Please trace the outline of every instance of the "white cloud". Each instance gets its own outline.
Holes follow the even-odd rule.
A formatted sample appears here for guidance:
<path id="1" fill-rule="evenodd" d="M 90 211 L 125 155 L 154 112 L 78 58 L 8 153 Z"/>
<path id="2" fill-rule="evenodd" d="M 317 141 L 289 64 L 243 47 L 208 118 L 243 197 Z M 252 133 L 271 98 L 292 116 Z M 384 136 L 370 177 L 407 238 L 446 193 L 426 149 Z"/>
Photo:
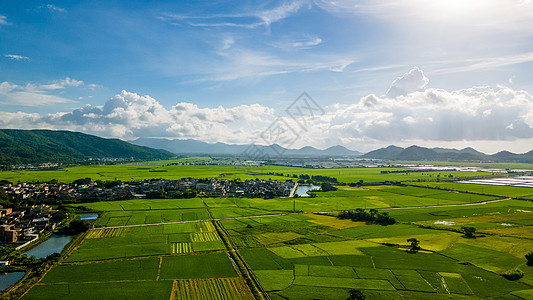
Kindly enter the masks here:
<path id="1" fill-rule="evenodd" d="M 0 103 L 5 104 L 13 105 L 30 106 L 40 106 L 52 104 L 74 102 L 74 101 L 59 96 L 48 94 L 44 90 L 40 89 L 33 85 L 29 84 L 25 86 L 21 86 L 7 82 L 2 82 L 0 85 Z"/>
<path id="2" fill-rule="evenodd" d="M 315 46 L 316 46 L 322 43 L 322 39 L 317 37 L 314 38 L 310 40 L 304 41 L 293 42 L 291 46 L 297 48 L 309 48 Z"/>
<path id="3" fill-rule="evenodd" d="M 343 72 L 345 68 L 355 61 L 342 55 L 328 56 L 327 55 L 317 56 L 310 55 L 297 59 L 287 59 L 264 52 L 255 51 L 238 47 L 232 47 L 224 51 L 220 51 L 216 53 L 225 61 L 218 64 L 221 66 L 213 66 L 208 69 L 209 73 L 201 74 L 202 79 L 192 81 L 194 82 L 217 81 L 226 81 L 242 79 L 259 79 L 265 77 L 282 74 L 324 71 Z"/>
<path id="4" fill-rule="evenodd" d="M 39 87 L 42 89 L 50 90 L 59 89 L 63 89 L 67 87 L 77 87 L 81 86 L 85 83 L 84 82 L 66 77 L 65 79 L 57 80 L 50 84 L 42 85 Z"/>
<path id="5" fill-rule="evenodd" d="M 414 67 L 413 69 L 394 80 L 390 88 L 386 94 L 389 97 L 395 97 L 408 94 L 414 92 L 423 90 L 429 82 L 428 78 L 426 78 L 422 71 L 418 67 Z"/>
<path id="6" fill-rule="evenodd" d="M 7 55 L 3 55 L 6 57 L 13 60 L 30 60 L 30 58 L 25 56 L 10 54 L 5 54 Z"/>
<path id="7" fill-rule="evenodd" d="M 10 23 L 8 23 L 7 18 L 6 16 L 2 15 L 0 15 L 0 25 L 10 25 Z"/>
<path id="8" fill-rule="evenodd" d="M 51 11 L 52 12 L 59 12 L 63 13 L 67 12 L 66 9 L 62 8 L 52 4 L 48 4 L 46 5 L 42 5 L 37 8 L 45 8 Z"/>
<path id="9" fill-rule="evenodd" d="M 391 86 L 400 91 L 393 95 L 390 91 L 380 96 L 371 93 L 352 105 L 330 105 L 327 113 L 299 123 L 306 124 L 305 130 L 300 130 L 295 121 L 289 120 L 289 124 L 297 128 L 301 137 L 294 146 L 311 145 L 321 147 L 341 144 L 360 150 L 391 144 L 407 145 L 411 144 L 447 146 L 452 144 L 463 145 L 487 145 L 496 142 L 509 146 L 513 140 L 516 145 L 533 140 L 533 96 L 527 92 L 502 86 L 495 88 L 480 86 L 451 91 L 434 88 L 426 88 L 428 81 L 421 70 L 416 68 L 395 79 Z M 164 107 L 152 97 L 123 91 L 101 106 L 88 105 L 70 112 L 45 115 L 21 113 L 0 113 L 0 127 L 19 128 L 46 128 L 75 130 L 107 137 L 130 139 L 137 137 L 191 138 L 211 142 L 248 143 L 261 141 L 261 135 L 277 117 L 272 108 L 258 104 L 227 107 L 204 108 L 192 103 L 180 102 L 169 108 Z M 22 87 L 5 82 L 0 84 L 0 96 L 22 90 L 39 94 L 37 86 Z"/>
<path id="10" fill-rule="evenodd" d="M 243 12 L 228 14 L 219 14 L 195 16 L 191 15 L 183 15 L 167 13 L 163 13 L 158 19 L 176 24 L 185 24 L 197 27 L 229 27 L 254 28 L 262 26 L 269 28 L 272 23 L 278 22 L 286 18 L 299 11 L 306 1 L 288 1 L 270 9 L 260 9 L 253 11 Z"/>
<path id="11" fill-rule="evenodd" d="M 94 106 L 88 105 L 68 113 L 59 113 L 40 116 L 36 114 L 16 113 L 0 113 L 0 127 L 31 128 L 42 127 L 60 129 L 67 129 L 85 132 L 107 137 L 115 137 L 129 139 L 137 137 L 167 137 L 194 138 L 212 142 L 223 141 L 237 143 L 249 142 L 259 135 L 259 130 L 268 124 L 273 116 L 273 109 L 258 104 L 244 105 L 228 108 L 221 106 L 214 108 L 201 108 L 191 103 L 178 103 L 169 109 L 164 108 L 159 102 L 147 95 L 143 96 L 128 91 L 123 91 L 109 100 L 102 106 Z M 12 87 L 0 85 L 0 89 L 8 89 Z"/>
<path id="12" fill-rule="evenodd" d="M 457 66 L 450 67 L 438 68 L 431 73 L 438 74 L 447 74 L 465 72 L 491 70 L 502 67 L 518 64 L 533 62 L 533 52 L 527 52 L 518 54 L 498 57 L 478 58 L 464 61 L 460 61 Z M 455 62 L 446 62 L 446 65 L 453 64 L 458 62 L 456 59 Z"/>
<path id="13" fill-rule="evenodd" d="M 48 84 L 38 85 L 31 83 L 29 83 L 24 86 L 19 85 L 8 82 L 4 82 L 0 83 L 0 103 L 4 104 L 26 106 L 41 106 L 62 103 L 72 103 L 77 102 L 70 99 L 57 95 L 53 95 L 54 91 L 62 90 L 68 87 L 80 87 L 84 86 L 84 82 L 67 77 L 64 79 L 58 80 Z M 95 88 L 96 85 L 89 84 L 87 88 Z"/>
<path id="14" fill-rule="evenodd" d="M 51 4 L 47 4 L 46 6 L 49 10 L 53 11 L 62 12 L 66 12 L 66 10 L 65 9 Z"/>
<path id="15" fill-rule="evenodd" d="M 339 143 L 342 139 L 367 143 L 393 143 L 413 141 L 453 142 L 464 141 L 516 141 L 533 138 L 533 96 L 527 92 L 500 86 L 496 89 L 484 86 L 470 88 L 453 91 L 425 87 L 428 81 L 421 71 L 416 68 L 393 81 L 392 87 L 400 91 L 392 94 L 390 89 L 384 96 L 369 95 L 364 97 L 356 104 L 330 112 L 327 121 L 323 119 L 315 121 L 318 127 L 328 124 L 328 129 L 322 132 L 311 130 L 306 140 L 314 135 L 328 138 L 332 144 Z"/>

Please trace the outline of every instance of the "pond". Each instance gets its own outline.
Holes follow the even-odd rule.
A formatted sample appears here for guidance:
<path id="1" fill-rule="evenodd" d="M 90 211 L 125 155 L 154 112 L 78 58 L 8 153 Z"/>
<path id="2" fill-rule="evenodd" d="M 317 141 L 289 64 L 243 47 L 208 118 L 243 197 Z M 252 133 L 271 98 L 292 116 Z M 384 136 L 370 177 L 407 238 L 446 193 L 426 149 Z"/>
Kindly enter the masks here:
<path id="1" fill-rule="evenodd" d="M 73 236 L 71 235 L 52 235 L 49 239 L 33 248 L 25 252 L 28 256 L 33 256 L 38 259 L 43 258 L 54 253 L 60 253 L 67 244 L 72 240 Z"/>
<path id="2" fill-rule="evenodd" d="M 296 194 L 300 197 L 309 197 L 309 194 L 308 196 L 307 191 L 318 190 L 320 189 L 320 186 L 308 185 L 299 185 L 296 191 Z"/>
<path id="3" fill-rule="evenodd" d="M 80 216 L 81 218 L 81 220 L 94 220 L 98 218 L 98 214 L 85 214 Z"/>
<path id="4" fill-rule="evenodd" d="M 0 291 L 2 291 L 9 287 L 15 283 L 22 278 L 25 274 L 25 272 L 12 272 L 10 273 L 3 273 L 5 274 L 0 273 Z"/>

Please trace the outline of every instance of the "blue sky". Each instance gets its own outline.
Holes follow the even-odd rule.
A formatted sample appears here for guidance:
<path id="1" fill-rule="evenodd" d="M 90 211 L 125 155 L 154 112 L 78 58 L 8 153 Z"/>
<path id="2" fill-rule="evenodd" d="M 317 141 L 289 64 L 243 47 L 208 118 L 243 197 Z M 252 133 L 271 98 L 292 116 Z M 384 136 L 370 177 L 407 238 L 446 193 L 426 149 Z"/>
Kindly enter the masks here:
<path id="1" fill-rule="evenodd" d="M 533 43 L 533 3 L 525 0 L 453 0 L 447 1 L 409 0 L 349 1 L 290 1 L 1 1 L 0 10 L 0 126 L 6 128 L 43 128 L 75 130 L 107 137 L 130 139 L 142 137 L 191 138 L 212 142 L 247 143 L 269 143 L 260 137 L 277 118 L 289 118 L 284 110 L 305 90 L 323 109 L 325 114 L 309 119 L 304 128 L 298 127 L 299 138 L 291 147 L 310 145 L 321 148 L 338 144 L 362 151 L 390 144 L 459 147 L 473 146 L 483 151 L 493 152 L 505 149 L 520 152 L 533 150 Z"/>

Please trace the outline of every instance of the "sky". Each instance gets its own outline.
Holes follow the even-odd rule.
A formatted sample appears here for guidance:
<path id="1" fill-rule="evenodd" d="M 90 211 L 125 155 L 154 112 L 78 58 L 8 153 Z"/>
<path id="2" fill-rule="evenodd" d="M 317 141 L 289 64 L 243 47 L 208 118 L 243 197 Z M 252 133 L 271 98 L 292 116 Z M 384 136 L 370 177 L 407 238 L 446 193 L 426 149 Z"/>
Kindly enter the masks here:
<path id="1" fill-rule="evenodd" d="M 238 144 L 277 144 L 291 148 L 313 146 L 322 149 L 337 145 L 364 152 L 388 145 L 459 148 L 472 147 L 489 154 L 504 150 L 522 153 L 533 149 L 533 2 L 529 0 L 395 0 L 197 1 L 8 1 L 0 1 L 0 128 L 73 130 L 100 136 L 131 140 L 141 137 L 174 138 Z"/>

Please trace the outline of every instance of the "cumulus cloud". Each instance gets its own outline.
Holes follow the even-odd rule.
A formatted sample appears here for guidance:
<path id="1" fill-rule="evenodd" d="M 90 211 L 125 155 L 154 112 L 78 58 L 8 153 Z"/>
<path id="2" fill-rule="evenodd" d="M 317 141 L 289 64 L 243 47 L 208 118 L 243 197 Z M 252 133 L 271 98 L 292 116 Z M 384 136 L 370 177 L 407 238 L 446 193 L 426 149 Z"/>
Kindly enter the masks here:
<path id="1" fill-rule="evenodd" d="M 351 105 L 332 105 L 325 114 L 314 116 L 302 122 L 285 117 L 290 127 L 297 131 L 299 138 L 295 146 L 311 145 L 321 147 L 342 144 L 359 149 L 368 149 L 368 145 L 380 145 L 394 143 L 404 144 L 421 143 L 442 145 L 447 142 L 462 143 L 484 143 L 488 141 L 496 141 L 507 144 L 511 141 L 533 141 L 533 96 L 527 92 L 502 86 L 495 87 L 478 86 L 452 91 L 426 87 L 429 81 L 417 67 L 394 80 L 388 92 L 383 95 L 370 94 Z M 87 105 L 73 111 L 46 115 L 22 113 L 0 113 L 0 126 L 10 128 L 43 128 L 75 130 L 107 137 L 127 138 L 146 137 L 190 138 L 211 142 L 241 143 L 260 143 L 265 132 L 282 115 L 276 115 L 272 108 L 258 104 L 242 105 L 228 108 L 223 106 L 204 108 L 192 103 L 180 102 L 169 108 L 162 106 L 154 97 L 123 91 L 100 106 Z M 0 95 L 13 92 L 21 87 L 5 82 L 0 84 Z M 397 91 L 392 93 L 394 87 Z"/>
<path id="2" fill-rule="evenodd" d="M 417 67 L 396 79 L 387 93 L 381 97 L 371 94 L 360 99 L 359 103 L 329 113 L 329 127 L 324 135 L 362 141 L 381 141 L 389 143 L 412 140 L 435 141 L 506 141 L 533 138 L 533 96 L 527 92 L 501 86 L 496 89 L 485 86 L 473 87 L 454 91 L 432 88 L 425 88 L 429 81 Z M 324 120 L 315 121 L 323 125 Z"/>
<path id="3" fill-rule="evenodd" d="M 116 137 L 126 139 L 138 137 L 164 137 L 195 138 L 208 141 L 245 142 L 250 142 L 259 135 L 259 130 L 265 126 L 272 117 L 274 110 L 258 104 L 244 105 L 228 108 L 221 106 L 214 108 L 201 108 L 194 104 L 182 102 L 175 105 L 168 109 L 164 107 L 152 97 L 146 95 L 142 96 L 131 92 L 123 91 L 109 100 L 102 106 L 87 105 L 67 113 L 59 113 L 42 116 L 37 114 L 15 113 L 0 113 L 0 123 L 1 127 L 18 128 L 32 128 L 39 127 L 44 128 L 67 129 L 85 132 L 107 137 Z M 0 85 L 0 89 L 10 89 L 9 85 L 4 87 Z"/>
<path id="4" fill-rule="evenodd" d="M 390 88 L 387 92 L 386 95 L 393 98 L 399 96 L 408 94 L 414 92 L 418 91 L 422 91 L 427 85 L 429 81 L 418 67 L 414 67 L 413 69 L 394 80 Z"/>

